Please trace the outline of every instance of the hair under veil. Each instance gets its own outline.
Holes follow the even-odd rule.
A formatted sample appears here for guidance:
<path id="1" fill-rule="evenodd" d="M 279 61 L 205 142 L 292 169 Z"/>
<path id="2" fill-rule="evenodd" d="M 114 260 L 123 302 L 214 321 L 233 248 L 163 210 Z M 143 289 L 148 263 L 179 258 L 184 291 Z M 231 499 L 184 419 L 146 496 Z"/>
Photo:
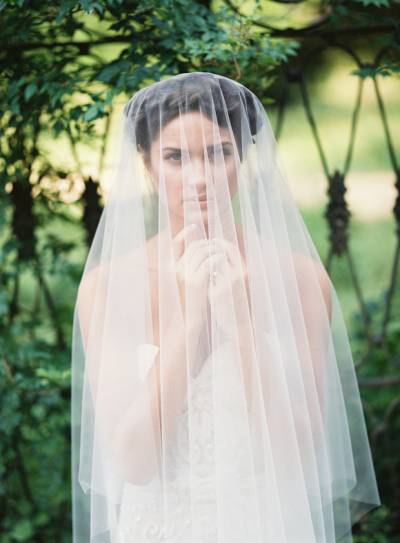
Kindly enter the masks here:
<path id="1" fill-rule="evenodd" d="M 352 525 L 380 503 L 366 427 L 347 332 L 336 292 L 312 241 L 280 168 L 274 135 L 262 103 L 247 87 L 226 77 L 206 72 L 183 73 L 138 90 L 125 107 L 121 151 L 111 186 L 82 275 L 75 306 L 72 349 L 72 474 L 74 543 L 147 543 L 157 541 L 173 543 L 315 543 L 352 542 Z"/>

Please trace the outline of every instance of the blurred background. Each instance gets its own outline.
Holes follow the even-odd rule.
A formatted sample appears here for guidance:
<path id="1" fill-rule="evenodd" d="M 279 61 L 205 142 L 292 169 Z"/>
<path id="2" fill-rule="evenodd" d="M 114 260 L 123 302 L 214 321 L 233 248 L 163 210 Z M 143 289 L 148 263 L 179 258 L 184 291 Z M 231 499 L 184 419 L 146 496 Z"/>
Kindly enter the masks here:
<path id="1" fill-rule="evenodd" d="M 399 152 L 400 129 L 400 5 L 398 0 L 282 0 L 278 1 L 106 0 L 0 0 L 0 408 L 0 542 L 71 542 L 70 451 L 70 353 L 73 310 L 78 284 L 118 157 L 118 143 L 122 106 L 137 89 L 180 72 L 210 71 L 236 79 L 251 89 L 263 102 L 277 138 L 281 164 L 291 190 L 338 293 L 349 333 L 383 505 L 354 527 L 354 543 L 400 542 L 400 298 L 399 293 L 400 183 Z"/>

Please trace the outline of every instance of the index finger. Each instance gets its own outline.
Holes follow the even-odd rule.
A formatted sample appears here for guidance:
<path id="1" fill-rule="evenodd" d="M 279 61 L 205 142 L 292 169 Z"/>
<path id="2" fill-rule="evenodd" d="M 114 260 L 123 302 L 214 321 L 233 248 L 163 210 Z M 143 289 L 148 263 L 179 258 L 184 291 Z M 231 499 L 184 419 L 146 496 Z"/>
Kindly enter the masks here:
<path id="1" fill-rule="evenodd" d="M 211 241 L 221 248 L 225 249 L 229 261 L 231 265 L 235 265 L 240 264 L 242 260 L 240 251 L 235 245 L 224 238 L 214 237 Z"/>
<path id="2" fill-rule="evenodd" d="M 178 259 L 182 256 L 185 244 L 184 245 L 184 241 L 187 235 L 191 232 L 195 231 L 198 227 L 198 224 L 193 223 L 183 227 L 173 238 L 172 241 L 175 258 Z"/>

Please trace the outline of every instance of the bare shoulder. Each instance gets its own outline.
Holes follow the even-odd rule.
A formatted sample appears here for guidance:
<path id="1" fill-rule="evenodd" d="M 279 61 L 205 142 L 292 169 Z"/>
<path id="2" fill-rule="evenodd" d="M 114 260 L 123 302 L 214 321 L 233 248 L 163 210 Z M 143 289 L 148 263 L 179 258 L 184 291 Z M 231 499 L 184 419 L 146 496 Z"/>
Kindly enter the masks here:
<path id="1" fill-rule="evenodd" d="M 85 271 L 80 282 L 77 295 L 76 306 L 82 337 L 85 346 L 87 345 L 91 323 L 93 316 L 93 309 L 95 300 L 100 296 L 102 291 L 99 287 L 101 279 L 102 272 L 105 268 L 104 265 L 96 265 L 92 269 Z M 95 306 L 99 309 L 99 303 Z"/>
<path id="2" fill-rule="evenodd" d="M 293 251 L 287 252 L 277 249 L 273 241 L 264 238 L 261 243 L 273 254 L 279 253 L 279 258 L 284 262 L 287 258 L 290 270 L 293 264 L 299 286 L 304 293 L 310 284 L 310 282 L 316 275 L 321 288 L 326 302 L 329 307 L 331 302 L 331 293 L 332 283 L 324 265 L 317 259 L 301 253 Z M 236 227 L 238 236 L 238 242 L 241 252 L 245 253 L 244 242 L 243 229 L 241 225 L 237 223 Z"/>
<path id="3" fill-rule="evenodd" d="M 110 272 L 113 276 L 113 281 L 135 281 L 135 273 L 138 272 L 139 277 L 147 276 L 153 317 L 156 321 L 158 317 L 158 283 L 156 269 L 157 241 L 155 236 L 146 242 L 144 248 L 138 248 L 123 256 L 113 260 L 111 264 L 103 262 L 84 272 L 78 289 L 76 302 L 79 320 L 85 340 L 87 338 L 91 320 L 92 320 L 94 304 L 96 303 L 96 313 L 100 318 L 100 314 L 105 308 Z M 143 268 L 150 273 L 143 273 Z"/>
<path id="4" fill-rule="evenodd" d="M 90 300 L 98 289 L 100 295 L 102 290 L 106 290 L 102 286 L 106 286 L 109 275 L 112 272 L 114 279 L 120 274 L 122 279 L 128 277 L 129 272 L 126 270 L 132 270 L 143 267 L 150 271 L 154 271 L 156 268 L 157 242 L 157 235 L 146 241 L 144 247 L 137 248 L 122 256 L 113 259 L 112 263 L 104 262 L 94 266 L 90 270 L 86 270 L 83 275 L 79 286 L 78 297 L 80 301 Z M 149 274 L 150 278 L 153 275 Z"/>
<path id="5" fill-rule="evenodd" d="M 309 287 L 311 281 L 316 277 L 318 280 L 330 320 L 332 316 L 332 282 L 324 265 L 318 260 L 309 256 L 298 253 L 293 253 L 296 272 L 301 293 L 304 299 L 307 303 L 311 303 L 312 298 Z"/>
<path id="6" fill-rule="evenodd" d="M 77 299 L 77 304 L 80 316 L 88 314 L 95 299 L 105 295 L 106 278 L 109 272 L 110 265 L 102 263 L 94 266 L 90 269 L 84 271 L 78 288 Z"/>
<path id="7" fill-rule="evenodd" d="M 80 282 L 78 292 L 78 303 L 81 304 L 92 299 L 101 281 L 101 277 L 106 273 L 108 268 L 105 264 L 95 266 L 89 270 L 85 271 Z"/>

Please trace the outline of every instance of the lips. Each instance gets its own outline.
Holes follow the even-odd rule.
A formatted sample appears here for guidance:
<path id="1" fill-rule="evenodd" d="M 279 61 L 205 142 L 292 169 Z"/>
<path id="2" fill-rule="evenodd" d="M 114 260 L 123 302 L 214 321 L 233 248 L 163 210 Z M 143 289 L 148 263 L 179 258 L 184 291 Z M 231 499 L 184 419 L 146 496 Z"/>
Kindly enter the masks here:
<path id="1" fill-rule="evenodd" d="M 185 200 L 189 203 L 187 204 L 193 206 L 197 201 L 199 207 L 202 208 L 208 207 L 209 201 L 208 199 L 197 199 L 199 200 L 193 199 L 189 199 L 191 200 Z"/>
<path id="2" fill-rule="evenodd" d="M 205 195 L 194 198 L 189 198 L 185 200 L 187 201 L 195 201 L 204 202 L 209 200 L 206 195 Z"/>

